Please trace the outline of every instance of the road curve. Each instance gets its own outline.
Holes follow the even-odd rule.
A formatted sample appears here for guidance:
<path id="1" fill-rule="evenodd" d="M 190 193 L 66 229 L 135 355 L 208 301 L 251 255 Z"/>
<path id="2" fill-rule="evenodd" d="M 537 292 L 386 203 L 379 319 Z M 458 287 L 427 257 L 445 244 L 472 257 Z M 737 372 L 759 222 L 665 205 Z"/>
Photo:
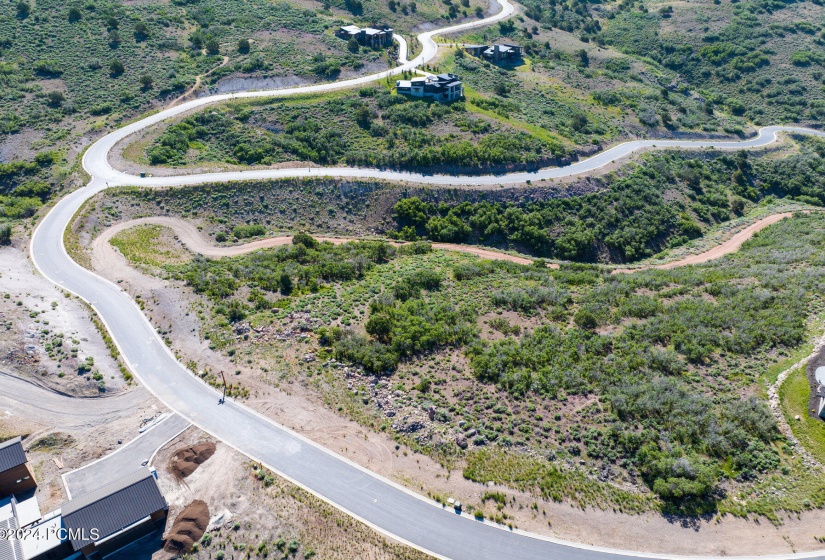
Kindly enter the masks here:
<path id="1" fill-rule="evenodd" d="M 590 547 L 510 530 L 456 514 L 317 445 L 234 401 L 218 406 L 218 393 L 181 366 L 134 302 L 121 288 L 81 267 L 66 254 L 62 235 L 83 203 L 97 193 L 113 185 L 170 186 L 198 184 L 203 182 L 322 175 L 414 181 L 448 185 L 480 185 L 564 177 L 590 171 L 644 147 L 664 147 L 734 149 L 760 147 L 775 141 L 778 131 L 795 131 L 823 136 L 822 132 L 790 127 L 765 127 L 756 138 L 744 141 L 638 141 L 625 143 L 569 167 L 500 176 L 469 177 L 407 173 L 355 168 L 269 170 L 153 178 L 138 178 L 111 168 L 107 155 L 116 142 L 141 129 L 184 112 L 222 100 L 304 94 L 355 86 L 410 70 L 434 57 L 437 48 L 432 38 L 437 33 L 456 31 L 505 19 L 514 11 L 508 0 L 499 0 L 502 8 L 498 14 L 485 19 L 418 35 L 424 50 L 415 59 L 389 71 L 341 82 L 281 90 L 219 95 L 197 99 L 163 111 L 126 126 L 95 142 L 84 155 L 83 165 L 92 178 L 88 185 L 62 198 L 40 222 L 30 242 L 33 262 L 45 277 L 89 302 L 98 313 L 133 373 L 160 401 L 200 428 L 384 534 L 438 557 L 458 560 L 516 558 L 527 560 L 615 560 L 621 557 L 667 557 Z M 825 558 L 821 552 L 796 556 Z"/>
<path id="2" fill-rule="evenodd" d="M 238 256 L 262 249 L 291 245 L 293 236 L 282 236 L 270 237 L 238 245 L 228 246 L 216 246 L 194 225 L 180 218 L 157 216 L 133 219 L 119 223 L 106 229 L 97 236 L 92 243 L 92 254 L 105 251 L 111 239 L 119 233 L 133 227 L 144 225 L 155 225 L 167 227 L 173 230 L 178 240 L 192 252 L 207 258 L 215 259 Z M 611 274 L 632 273 L 653 269 L 663 270 L 705 263 L 735 252 L 749 239 L 763 229 L 782 220 L 793 216 L 793 212 L 782 212 L 767 216 L 745 227 L 723 242 L 703 252 L 661 264 L 639 266 L 634 268 L 618 268 L 611 270 Z M 488 249 L 467 245 L 447 243 L 430 243 L 433 249 L 452 251 L 475 255 L 486 259 L 512 262 L 529 266 L 535 259 L 513 255 L 494 249 Z M 355 237 L 334 237 L 312 236 L 318 241 L 339 244 L 363 240 Z M 560 268 L 557 263 L 548 263 L 549 268 Z M 398 242 L 388 242 L 392 245 L 400 246 L 405 244 Z"/>
<path id="3" fill-rule="evenodd" d="M 284 236 L 270 237 L 239 245 L 229 246 L 216 246 L 192 224 L 182 219 L 170 217 L 158 216 L 134 219 L 119 223 L 106 229 L 97 236 L 92 243 L 92 253 L 104 251 L 105 247 L 116 234 L 132 227 L 143 225 L 157 225 L 171 228 L 179 240 L 192 252 L 207 258 L 217 258 L 237 256 L 258 250 L 292 244 L 293 236 Z M 434 249 L 462 252 L 493 260 L 504 260 L 520 264 L 532 264 L 533 259 L 512 255 L 491 249 L 487 249 L 465 245 L 446 243 L 430 243 Z M 362 240 L 358 238 L 313 236 L 317 241 L 339 244 Z M 392 245 L 400 246 L 406 243 L 388 242 Z"/>

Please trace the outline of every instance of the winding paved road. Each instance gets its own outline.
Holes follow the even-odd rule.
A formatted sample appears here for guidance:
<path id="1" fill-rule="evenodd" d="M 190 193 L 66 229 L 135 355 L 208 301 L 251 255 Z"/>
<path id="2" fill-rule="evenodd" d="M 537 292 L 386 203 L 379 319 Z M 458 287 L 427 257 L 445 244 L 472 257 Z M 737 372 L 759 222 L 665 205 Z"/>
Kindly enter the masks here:
<path id="1" fill-rule="evenodd" d="M 418 35 L 424 51 L 414 59 L 406 63 L 406 48 L 402 48 L 401 65 L 390 71 L 341 82 L 273 91 L 262 91 L 204 97 L 164 110 L 109 134 L 90 147 L 82 161 L 92 178 L 89 184 L 61 199 L 40 223 L 31 241 L 32 260 L 45 277 L 89 302 L 103 320 L 123 356 L 138 379 L 167 406 L 208 433 L 385 534 L 442 558 L 461 560 L 516 558 L 523 560 L 615 560 L 620 557 L 656 556 L 588 547 L 509 530 L 463 517 L 368 471 L 235 402 L 218 405 L 218 393 L 187 371 L 174 357 L 132 299 L 116 285 L 79 266 L 66 254 L 62 236 L 77 210 L 93 195 L 113 185 L 174 186 L 223 181 L 319 175 L 413 181 L 444 185 L 491 185 L 570 176 L 591 171 L 642 148 L 657 147 L 737 149 L 764 146 L 775 141 L 779 131 L 794 131 L 825 136 L 822 132 L 789 127 L 765 127 L 756 138 L 744 141 L 631 141 L 567 167 L 500 176 L 447 176 L 352 168 L 262 170 L 168 177 L 138 178 L 111 168 L 107 155 L 116 142 L 135 132 L 179 114 L 218 101 L 240 98 L 283 96 L 319 92 L 365 84 L 412 69 L 432 59 L 437 49 L 432 37 L 437 33 L 458 31 L 504 19 L 514 11 L 508 0 L 500 0 L 501 12 L 488 18 Z M 825 558 L 823 554 L 799 555 Z"/>

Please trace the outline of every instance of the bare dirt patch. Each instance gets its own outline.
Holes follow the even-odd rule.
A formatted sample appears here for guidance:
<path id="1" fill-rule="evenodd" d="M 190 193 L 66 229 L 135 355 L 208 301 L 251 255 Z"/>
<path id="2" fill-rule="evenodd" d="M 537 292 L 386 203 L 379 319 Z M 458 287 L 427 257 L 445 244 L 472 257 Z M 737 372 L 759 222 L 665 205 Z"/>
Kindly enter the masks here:
<path id="1" fill-rule="evenodd" d="M 169 553 L 178 554 L 191 550 L 193 544 L 198 542 L 202 537 L 209 523 L 209 510 L 207 504 L 201 500 L 195 500 L 184 508 L 178 515 L 169 533 L 165 538 L 164 550 Z"/>
<path id="2" fill-rule="evenodd" d="M 188 553 L 188 558 L 213 559 L 222 551 L 226 558 L 247 558 L 247 551 L 254 558 L 263 557 L 268 551 L 268 558 L 322 558 L 329 560 L 369 559 L 374 560 L 423 560 L 429 557 L 391 541 L 326 503 L 251 462 L 245 456 L 216 441 L 216 451 L 212 458 L 184 480 L 177 479 L 166 469 L 159 471 L 159 484 L 170 506 L 170 520 L 196 499 L 205 502 L 211 515 L 206 531 L 200 539 L 198 550 Z M 209 437 L 194 427 L 187 430 L 161 449 L 157 456 L 156 464 L 167 464 L 178 450 L 204 442 Z M 154 556 L 168 558 L 170 553 L 164 552 Z"/>
<path id="3" fill-rule="evenodd" d="M 176 478 L 181 479 L 188 477 L 202 464 L 213 456 L 216 450 L 216 445 L 212 442 L 204 442 L 204 443 L 178 450 L 170 463 L 169 467 L 170 471 Z"/>

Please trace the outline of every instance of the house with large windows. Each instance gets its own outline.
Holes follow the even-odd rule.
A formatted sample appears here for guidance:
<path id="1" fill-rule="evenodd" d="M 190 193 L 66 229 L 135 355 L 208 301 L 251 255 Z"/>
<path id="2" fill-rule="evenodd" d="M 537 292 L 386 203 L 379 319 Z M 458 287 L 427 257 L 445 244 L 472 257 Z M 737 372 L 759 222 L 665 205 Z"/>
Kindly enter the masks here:
<path id="1" fill-rule="evenodd" d="M 449 73 L 432 76 L 418 77 L 407 80 L 398 80 L 396 83 L 396 92 L 399 94 L 408 95 L 412 97 L 431 99 L 441 102 L 448 102 L 457 100 L 463 98 L 464 94 L 463 84 L 456 74 Z"/>
<path id="2" fill-rule="evenodd" d="M 373 48 L 384 47 L 390 45 L 393 39 L 393 29 L 385 26 L 378 28 L 367 27 L 363 28 L 353 25 L 349 25 L 340 27 L 335 33 L 336 36 L 344 40 L 355 39 L 360 45 Z"/>
<path id="3" fill-rule="evenodd" d="M 492 46 L 484 45 L 464 45 L 464 51 L 471 55 L 488 61 L 494 64 L 519 64 L 522 60 L 522 47 L 514 44 L 497 44 Z"/>

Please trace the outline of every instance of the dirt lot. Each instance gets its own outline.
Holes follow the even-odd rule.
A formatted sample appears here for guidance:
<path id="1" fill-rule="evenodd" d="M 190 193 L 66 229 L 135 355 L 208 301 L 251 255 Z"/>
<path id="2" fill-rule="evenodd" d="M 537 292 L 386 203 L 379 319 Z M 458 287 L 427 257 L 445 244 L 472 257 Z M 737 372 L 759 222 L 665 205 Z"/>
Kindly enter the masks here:
<path id="1" fill-rule="evenodd" d="M 161 449 L 155 461 L 159 474 L 159 484 L 170 505 L 167 531 L 171 530 L 173 522 L 185 507 L 197 500 L 203 501 L 208 509 L 209 521 L 204 538 L 191 557 L 198 558 L 214 558 L 218 551 L 224 551 L 228 557 L 245 555 L 244 551 L 261 555 L 264 550 L 276 558 L 289 552 L 299 559 L 313 551 L 317 558 L 349 560 L 359 558 L 378 560 L 389 559 L 409 560 L 427 558 L 416 551 L 390 541 L 311 495 L 262 470 L 258 470 L 242 455 L 217 442 L 215 454 L 184 480 L 180 480 L 163 467 L 171 465 L 178 450 L 212 441 L 206 435 L 193 427 Z M 169 554 L 158 552 L 155 558 L 167 558 Z"/>
<path id="2" fill-rule="evenodd" d="M 4 264 L 0 275 L 0 368 L 11 368 L 42 383 L 74 395 L 96 395 L 102 393 L 115 393 L 126 389 L 126 384 L 83 303 L 73 297 L 69 297 L 37 272 L 28 257 L 26 240 L 18 240 L 14 246 L 0 248 L 0 261 Z"/>
<path id="3" fill-rule="evenodd" d="M 248 389 L 247 405 L 358 463 L 424 494 L 454 497 L 467 504 L 481 505 L 481 495 L 491 488 L 462 479 L 460 465 L 453 465 L 451 470 L 397 443 L 383 433 L 369 430 L 353 421 L 344 419 L 324 402 L 323 392 L 303 378 L 281 375 L 260 366 L 277 355 L 279 360 L 298 360 L 308 346 L 298 337 L 270 340 L 271 356 L 259 354 L 248 360 L 243 352 L 231 357 L 212 350 L 200 336 L 201 325 L 192 311 L 204 308 L 196 296 L 183 286 L 145 275 L 129 266 L 121 255 L 109 245 L 96 244 L 93 260 L 99 271 L 145 301 L 147 315 L 160 327 L 170 333 L 174 348 L 184 361 L 191 360 L 203 367 L 237 373 L 232 380 Z M 779 527 L 757 519 L 711 518 L 681 523 L 657 514 L 627 515 L 593 509 L 581 510 L 569 504 L 538 500 L 534 496 L 502 487 L 492 487 L 508 495 L 504 511 L 518 528 L 589 544 L 656 552 L 715 555 L 780 553 L 817 549 L 819 545 L 815 538 L 825 517 L 825 511 L 816 511 L 785 519 Z M 371 391 L 370 378 L 353 380 Z M 203 465 L 186 482 L 203 476 Z M 338 369 L 329 374 L 344 377 L 347 369 Z M 663 537 L 652 542 L 648 535 L 653 533 Z M 213 457 L 205 465 L 216 462 Z"/>

